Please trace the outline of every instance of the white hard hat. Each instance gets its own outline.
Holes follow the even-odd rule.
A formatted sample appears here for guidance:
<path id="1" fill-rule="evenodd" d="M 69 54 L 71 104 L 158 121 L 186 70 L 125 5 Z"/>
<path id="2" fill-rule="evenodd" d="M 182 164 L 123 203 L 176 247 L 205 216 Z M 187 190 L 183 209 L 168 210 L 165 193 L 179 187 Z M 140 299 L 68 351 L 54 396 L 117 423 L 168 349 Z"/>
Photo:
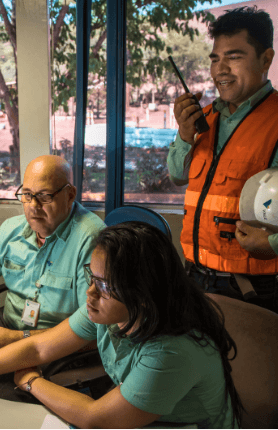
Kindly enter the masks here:
<path id="1" fill-rule="evenodd" d="M 278 234 L 278 168 L 269 168 L 254 175 L 246 181 L 241 193 L 239 204 L 240 218 L 248 224 L 257 227 L 265 227 Z"/>

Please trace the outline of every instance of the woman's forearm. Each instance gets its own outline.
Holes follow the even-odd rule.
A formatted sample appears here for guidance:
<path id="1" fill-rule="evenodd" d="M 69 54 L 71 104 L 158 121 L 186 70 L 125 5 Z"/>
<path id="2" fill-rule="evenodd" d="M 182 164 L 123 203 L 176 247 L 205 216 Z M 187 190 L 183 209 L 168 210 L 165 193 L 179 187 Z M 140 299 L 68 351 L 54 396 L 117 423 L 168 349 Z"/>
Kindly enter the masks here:
<path id="1" fill-rule="evenodd" d="M 67 422 L 81 428 L 91 428 L 92 422 L 92 418 L 90 416 L 92 405 L 95 400 L 86 395 L 57 385 L 42 378 L 37 378 L 32 384 L 31 392 L 36 398 L 57 415 Z"/>
<path id="2" fill-rule="evenodd" d="M 67 319 L 58 325 L 38 335 L 23 339 L 8 345 L 0 349 L 0 374 L 8 373 L 22 368 L 31 367 L 50 362 L 75 352 L 89 343 L 90 342 L 77 336 L 71 329 Z"/>
<path id="3" fill-rule="evenodd" d="M 10 373 L 16 370 L 39 365 L 40 364 L 40 357 L 38 351 L 36 347 L 35 336 L 34 337 L 21 340 L 8 345 L 0 349 L 0 374 Z"/>

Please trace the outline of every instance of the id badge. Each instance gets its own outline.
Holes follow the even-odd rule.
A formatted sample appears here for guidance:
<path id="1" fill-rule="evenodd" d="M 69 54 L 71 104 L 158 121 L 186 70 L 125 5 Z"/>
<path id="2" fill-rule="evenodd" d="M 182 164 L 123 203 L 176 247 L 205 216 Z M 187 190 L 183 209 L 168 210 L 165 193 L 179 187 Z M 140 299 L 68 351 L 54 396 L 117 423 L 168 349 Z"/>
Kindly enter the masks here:
<path id="1" fill-rule="evenodd" d="M 38 319 L 40 306 L 40 303 L 32 301 L 27 299 L 25 302 L 24 308 L 22 314 L 21 321 L 27 325 L 29 326 L 36 327 Z"/>

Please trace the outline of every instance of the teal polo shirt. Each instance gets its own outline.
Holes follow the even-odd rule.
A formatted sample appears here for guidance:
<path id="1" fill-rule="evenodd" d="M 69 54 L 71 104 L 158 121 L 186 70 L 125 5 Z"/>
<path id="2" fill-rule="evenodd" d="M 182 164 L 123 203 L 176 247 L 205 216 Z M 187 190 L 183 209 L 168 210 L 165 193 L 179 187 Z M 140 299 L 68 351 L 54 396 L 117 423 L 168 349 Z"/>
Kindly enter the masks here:
<path id="1" fill-rule="evenodd" d="M 272 90 L 272 83 L 268 80 L 266 84 L 257 92 L 239 106 L 235 112 L 231 114 L 227 103 L 218 98 L 213 103 L 213 112 L 220 111 L 220 119 L 218 141 L 217 150 L 217 154 L 220 152 L 223 146 L 237 125 L 256 103 L 260 101 L 264 96 Z M 167 161 L 170 177 L 174 179 L 186 180 L 191 161 L 190 155 L 184 166 L 185 159 L 192 147 L 188 143 L 183 141 L 178 133 L 175 141 L 170 144 L 169 152 Z M 278 234 L 274 234 L 269 236 L 268 240 L 274 252 L 278 255 Z M 278 150 L 277 150 L 272 163 L 270 167 L 278 167 Z"/>
<path id="2" fill-rule="evenodd" d="M 77 202 L 74 202 L 71 213 L 64 222 L 62 222 L 51 236 L 47 237 L 45 242 L 40 249 L 37 244 L 36 235 L 26 220 L 25 214 L 7 219 L 0 227 L 0 273 L 4 277 L 5 283 L 8 288 L 4 309 L 4 320 L 10 328 L 21 330 L 31 328 L 21 322 L 22 313 L 26 299 L 32 299 L 37 295 L 37 300 L 40 304 L 40 310 L 37 329 L 43 329 L 53 327 L 74 313 L 86 300 L 86 291 L 88 287 L 84 277 L 83 265 L 90 262 L 92 252 L 95 246 L 95 240 L 99 233 L 105 226 L 102 220 L 96 215 L 90 212 Z"/>
<path id="3" fill-rule="evenodd" d="M 85 305 L 84 305 L 69 318 L 70 327 L 79 337 L 88 340 L 97 339 L 98 348 L 104 368 L 115 384 L 120 386 L 121 393 L 128 402 L 141 410 L 162 415 L 158 421 L 170 423 L 166 428 L 171 428 L 171 423 L 178 423 L 182 429 L 184 424 L 197 424 L 199 428 L 232 428 L 232 409 L 230 399 L 225 403 L 225 382 L 223 368 L 220 354 L 211 345 L 201 346 L 188 335 L 176 336 L 164 336 L 145 343 L 133 345 L 128 335 L 122 339 L 117 339 L 113 334 L 117 325 L 107 326 L 91 322 Z"/>

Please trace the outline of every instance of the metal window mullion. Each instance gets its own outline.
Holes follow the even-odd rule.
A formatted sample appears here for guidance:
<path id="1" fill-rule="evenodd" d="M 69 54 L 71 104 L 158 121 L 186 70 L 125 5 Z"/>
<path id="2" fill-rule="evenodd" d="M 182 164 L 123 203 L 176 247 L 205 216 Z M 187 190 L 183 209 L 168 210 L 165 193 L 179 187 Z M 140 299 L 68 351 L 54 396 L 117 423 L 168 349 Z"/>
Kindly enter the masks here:
<path id="1" fill-rule="evenodd" d="M 126 47 L 126 0 L 107 0 L 107 131 L 106 154 L 106 203 L 105 205 L 106 215 L 114 209 L 123 204 L 124 184 L 124 138 L 125 116 L 125 69 Z"/>
<path id="2" fill-rule="evenodd" d="M 76 60 L 77 63 L 76 78 L 77 85 L 76 90 L 76 107 L 75 130 L 74 137 L 73 160 L 73 180 L 74 184 L 77 188 L 77 193 L 76 200 L 81 203 L 82 197 L 83 168 L 84 154 L 84 144 L 86 119 L 87 93 L 89 60 L 90 35 L 91 21 L 91 6 L 92 0 L 78 0 L 76 3 Z"/>

